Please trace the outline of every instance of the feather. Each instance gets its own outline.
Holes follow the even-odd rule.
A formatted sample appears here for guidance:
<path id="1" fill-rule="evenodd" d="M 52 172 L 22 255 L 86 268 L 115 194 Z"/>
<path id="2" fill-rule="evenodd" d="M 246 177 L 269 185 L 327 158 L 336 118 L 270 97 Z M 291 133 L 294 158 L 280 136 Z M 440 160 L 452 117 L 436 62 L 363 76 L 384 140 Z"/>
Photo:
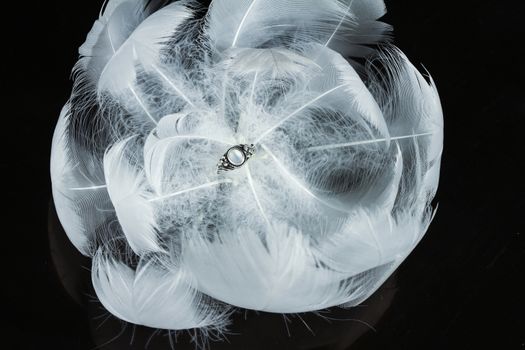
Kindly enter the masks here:
<path id="1" fill-rule="evenodd" d="M 302 53 L 307 57 L 315 56 L 316 63 L 311 72 L 312 77 L 301 87 L 305 90 L 300 92 L 306 97 L 305 101 L 292 110 L 275 124 L 256 137 L 256 143 L 261 141 L 274 130 L 290 119 L 313 107 L 323 108 L 323 104 L 330 105 L 331 109 L 338 108 L 353 119 L 370 130 L 371 127 L 377 129 L 382 136 L 388 136 L 388 130 L 378 105 L 356 72 L 339 54 L 325 48 L 320 50 L 315 45 Z M 324 68 L 319 72 L 314 72 L 318 65 Z"/>
<path id="2" fill-rule="evenodd" d="M 95 290 L 102 304 L 114 315 L 123 320 L 136 324 L 163 329 L 175 330 L 195 328 L 211 328 L 216 330 L 224 327 L 227 323 L 228 308 L 213 302 L 192 287 L 192 276 L 179 268 L 168 266 L 164 258 L 152 257 L 142 259 L 135 270 L 106 252 L 99 250 L 93 259 L 92 279 Z"/>
<path id="3" fill-rule="evenodd" d="M 178 330 L 192 328 L 223 330 L 234 307 L 277 313 L 309 312 L 335 306 L 352 307 L 366 300 L 390 275 L 422 239 L 434 215 L 430 204 L 437 190 L 443 139 L 443 113 L 434 80 L 424 78 L 401 51 L 388 43 L 390 27 L 378 21 L 386 12 L 383 0 L 214 0 L 207 11 L 191 2 L 113 0 L 108 3 L 81 50 L 73 93 L 58 122 L 53 143 L 51 168 L 54 198 L 64 228 L 78 250 L 93 255 L 93 283 L 100 301 L 112 314 L 126 321 L 152 327 Z M 230 171 L 222 171 L 230 151 L 244 157 L 245 163 Z M 354 57 L 366 57 L 366 65 L 355 62 Z"/>
<path id="4" fill-rule="evenodd" d="M 96 85 L 102 72 L 115 53 L 127 39 L 136 27 L 140 24 L 143 19 L 144 15 L 141 11 L 142 0 L 110 0 L 89 33 L 84 44 L 79 49 L 79 53 L 81 57 L 75 69 L 82 72 L 86 75 L 86 79 Z"/>
<path id="5" fill-rule="evenodd" d="M 70 111 L 70 107 L 67 103 L 61 113 L 55 131 L 52 144 L 51 167 L 52 188 L 54 201 L 57 213 L 67 235 L 76 248 L 86 256 L 92 255 L 97 231 L 104 222 L 114 216 L 113 206 L 109 197 L 103 175 L 97 172 L 95 167 L 90 169 L 83 167 L 82 159 L 78 159 L 78 154 L 72 154 L 70 146 L 70 140 L 67 133 L 67 121 Z"/>
<path id="6" fill-rule="evenodd" d="M 164 44 L 173 34 L 182 23 L 192 15 L 191 11 L 187 7 L 182 4 L 177 2 L 169 5 L 156 12 L 147 18 L 136 27 L 123 41 L 119 40 L 119 45 L 113 44 L 112 34 L 112 30 L 117 24 L 110 21 L 108 27 L 108 34 L 111 44 L 109 52 L 110 56 L 101 74 L 98 86 L 99 93 L 108 91 L 118 96 L 126 89 L 130 89 L 134 92 L 134 84 L 137 77 L 136 66 L 147 67 L 155 67 L 160 59 L 160 51 Z"/>
<path id="7" fill-rule="evenodd" d="M 369 284 L 367 273 L 359 274 L 343 273 L 326 268 L 320 267 L 308 238 L 291 228 L 274 225 L 274 235 L 268 236 L 263 242 L 257 232 L 246 226 L 221 236 L 220 242 L 212 243 L 192 237 L 199 237 L 199 233 L 189 233 L 188 241 L 183 246 L 183 258 L 188 267 L 196 277 L 201 290 L 219 300 L 245 308 L 269 312 L 296 313 L 326 308 L 333 303 L 342 304 L 350 300 L 361 298 L 366 291 L 361 284 L 366 279 Z"/>
<path id="8" fill-rule="evenodd" d="M 212 3 L 207 20 L 208 24 L 208 34 L 213 45 L 219 51 L 235 48 L 259 48 L 270 42 L 276 42 L 283 46 L 292 46 L 304 43 L 316 43 L 333 48 L 341 49 L 341 42 L 352 44 L 353 48 L 347 48 L 345 53 L 360 56 L 360 47 L 354 44 L 370 44 L 383 40 L 383 32 L 389 30 L 387 26 L 375 21 L 385 13 L 383 0 L 366 1 L 362 0 L 323 0 L 312 2 L 297 0 L 227 0 L 219 1 L 215 0 Z"/>
<path id="9" fill-rule="evenodd" d="M 372 79 L 371 89 L 385 112 L 385 118 L 393 134 L 404 140 L 399 142 L 403 154 L 410 154 L 410 157 L 405 157 L 404 164 L 405 173 L 400 186 L 397 209 L 411 210 L 415 206 L 419 206 L 419 212 L 425 207 L 434 196 L 437 188 L 439 175 L 441 154 L 443 145 L 443 112 L 434 81 L 430 78 L 429 82 L 422 76 L 403 53 L 396 48 L 381 52 L 378 56 L 375 66 L 371 66 L 369 75 Z M 378 72 L 379 67 L 386 67 L 386 73 Z"/>
<path id="10" fill-rule="evenodd" d="M 141 255 L 148 252 L 157 251 L 162 251 L 158 239 L 156 232 L 156 219 L 155 208 L 148 200 L 151 196 L 147 185 L 144 180 L 144 173 L 137 164 L 126 152 L 132 142 L 131 138 L 115 144 L 107 153 L 104 158 L 104 170 L 108 192 L 115 209 L 118 220 L 130 246 L 136 254 Z"/>

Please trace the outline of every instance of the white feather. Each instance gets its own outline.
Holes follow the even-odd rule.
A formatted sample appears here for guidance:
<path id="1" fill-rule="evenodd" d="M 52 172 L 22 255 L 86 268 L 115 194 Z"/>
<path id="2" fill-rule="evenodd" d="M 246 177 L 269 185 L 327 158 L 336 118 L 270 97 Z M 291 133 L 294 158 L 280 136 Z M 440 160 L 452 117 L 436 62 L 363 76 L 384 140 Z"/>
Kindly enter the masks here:
<path id="1" fill-rule="evenodd" d="M 183 246 L 183 258 L 185 263 L 196 278 L 200 289 L 207 294 L 222 301 L 245 308 L 269 312 L 294 313 L 323 309 L 334 304 L 341 304 L 349 300 L 360 298 L 367 290 L 360 287 L 359 279 L 365 276 L 353 277 L 357 274 L 344 273 L 320 266 L 312 249 L 310 239 L 292 228 L 284 225 L 274 224 L 273 234 L 261 238 L 256 230 L 247 225 L 240 227 L 222 235 L 217 242 L 212 243 L 200 238 L 199 232 L 188 232 L 188 241 Z"/>
<path id="2" fill-rule="evenodd" d="M 71 140 L 67 131 L 67 127 L 70 105 L 66 104 L 61 113 L 53 137 L 51 159 L 51 173 L 53 197 L 58 216 L 70 240 L 79 251 L 88 256 L 94 253 L 94 242 L 97 232 L 104 222 L 114 215 L 113 206 L 109 198 L 104 178 L 95 171 L 96 167 L 91 168 L 94 172 L 89 172 L 90 169 L 83 167 L 82 161 L 73 155 L 70 149 Z"/>
<path id="3" fill-rule="evenodd" d="M 225 326 L 229 306 L 281 313 L 308 312 L 339 305 L 354 306 L 365 300 L 378 288 L 421 240 L 433 216 L 429 205 L 437 189 L 443 138 L 442 110 L 434 82 L 426 80 L 400 51 L 387 45 L 379 51 L 371 45 L 388 39 L 388 26 L 377 21 L 385 12 L 383 0 L 214 0 L 203 20 L 193 20 L 193 2 L 146 6 L 142 1 L 110 1 L 83 48 L 70 113 L 66 109 L 58 124 L 53 147 L 52 170 L 54 196 L 62 223 L 75 245 L 83 251 L 97 247 L 92 278 L 98 296 L 109 311 L 124 320 L 153 327 L 176 329 Z M 217 163 L 231 146 L 254 143 L 256 152 L 240 170 L 217 173 Z M 135 269 L 123 261 L 120 247 L 141 261 Z M 349 56 L 369 58 L 366 68 L 350 60 Z M 96 212 L 100 206 L 114 208 L 114 212 Z M 94 171 L 83 174 L 91 163 Z M 84 185 L 89 191 L 74 191 Z"/>
<path id="4" fill-rule="evenodd" d="M 155 209 L 153 204 L 149 201 L 151 194 L 144 177 L 144 173 L 138 164 L 132 159 L 126 153 L 132 145 L 133 141 L 129 139 L 118 143 L 108 150 L 104 158 L 104 169 L 108 193 L 115 208 L 116 214 L 128 242 L 130 246 L 136 254 L 141 255 L 148 252 L 157 251 L 162 251 L 156 232 L 157 226 Z"/>
<path id="5" fill-rule="evenodd" d="M 133 31 L 141 22 L 144 16 L 141 10 L 142 0 L 109 0 L 99 19 L 95 22 L 84 43 L 79 49 L 79 53 L 82 57 L 76 68 L 84 73 L 89 81 L 96 85 L 102 72 L 115 53 L 128 38 Z"/>
<path id="6" fill-rule="evenodd" d="M 334 48 L 342 49 L 341 42 L 346 41 L 345 53 L 357 56 L 365 52 L 359 44 L 370 44 L 384 39 L 383 34 L 389 28 L 385 25 L 375 21 L 385 13 L 384 0 L 321 0 L 315 1 L 293 0 L 213 0 L 208 17 L 208 34 L 212 43 L 217 50 L 221 51 L 231 48 L 257 48 L 263 46 L 269 41 L 277 42 L 281 45 L 290 46 L 307 43 L 317 43 Z"/>
<path id="7" fill-rule="evenodd" d="M 120 319 L 137 324 L 163 329 L 177 330 L 194 328 L 209 327 L 219 329 L 225 326 L 227 322 L 228 308 L 214 303 L 193 288 L 192 276 L 179 268 L 167 265 L 163 259 L 155 258 L 144 258 L 135 270 L 102 251 L 98 251 L 93 260 L 92 277 L 93 285 L 98 297 L 105 308 Z"/>
<path id="8" fill-rule="evenodd" d="M 133 30 L 125 40 L 118 45 L 112 45 L 110 51 L 111 57 L 103 69 L 98 86 L 99 93 L 109 92 L 117 96 L 121 94 L 123 90 L 130 89 L 136 93 L 134 85 L 137 78 L 137 66 L 150 69 L 159 63 L 160 57 L 160 51 L 165 43 L 170 39 L 180 25 L 193 14 L 187 7 L 180 3 L 174 3 L 165 7 L 148 17 Z M 113 27 L 117 23 L 109 22 L 108 31 Z"/>

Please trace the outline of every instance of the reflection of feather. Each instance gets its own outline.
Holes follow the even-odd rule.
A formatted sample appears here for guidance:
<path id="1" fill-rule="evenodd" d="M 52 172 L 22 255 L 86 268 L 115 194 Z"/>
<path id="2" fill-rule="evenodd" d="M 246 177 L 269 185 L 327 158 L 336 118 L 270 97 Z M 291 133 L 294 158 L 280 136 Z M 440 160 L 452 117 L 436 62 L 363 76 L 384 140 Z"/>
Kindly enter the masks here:
<path id="1" fill-rule="evenodd" d="M 433 81 L 428 82 L 399 50 L 387 44 L 390 27 L 376 20 L 385 13 L 383 0 L 214 0 L 204 18 L 195 1 L 110 0 L 81 49 L 74 92 L 59 120 L 55 134 L 51 168 L 54 198 L 61 221 L 74 245 L 85 254 L 93 256 L 93 282 L 99 298 L 110 312 L 129 322 L 165 329 L 220 328 L 226 325 L 231 306 L 282 313 L 313 311 L 337 305 L 355 306 L 372 294 L 419 242 L 431 221 L 430 203 L 437 188 L 443 136 L 442 108 Z M 217 162 L 233 145 L 254 143 L 257 151 L 242 169 L 217 174 Z M 367 58 L 365 65 L 356 63 L 353 58 Z M 380 51 L 372 45 L 384 42 Z"/>

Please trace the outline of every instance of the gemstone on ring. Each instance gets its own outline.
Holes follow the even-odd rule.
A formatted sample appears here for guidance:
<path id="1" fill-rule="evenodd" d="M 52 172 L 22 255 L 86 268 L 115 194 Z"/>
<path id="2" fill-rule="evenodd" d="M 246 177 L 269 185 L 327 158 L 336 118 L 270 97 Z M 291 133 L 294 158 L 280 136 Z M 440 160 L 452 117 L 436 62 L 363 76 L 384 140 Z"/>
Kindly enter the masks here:
<path id="1" fill-rule="evenodd" d="M 246 157 L 243 151 L 238 147 L 231 147 L 226 154 L 227 159 L 232 165 L 236 166 L 240 166 L 244 164 L 246 160 Z"/>

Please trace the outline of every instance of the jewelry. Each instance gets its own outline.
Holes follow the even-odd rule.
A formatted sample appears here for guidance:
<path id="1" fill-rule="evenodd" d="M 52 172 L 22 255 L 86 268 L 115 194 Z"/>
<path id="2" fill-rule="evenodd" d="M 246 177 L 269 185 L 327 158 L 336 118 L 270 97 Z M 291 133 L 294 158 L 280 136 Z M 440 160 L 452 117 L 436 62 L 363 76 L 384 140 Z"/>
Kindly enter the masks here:
<path id="1" fill-rule="evenodd" d="M 234 170 L 241 167 L 252 157 L 255 152 L 255 147 L 253 144 L 249 145 L 245 144 L 242 144 L 231 147 L 223 156 L 218 163 L 217 168 L 217 173 Z"/>

